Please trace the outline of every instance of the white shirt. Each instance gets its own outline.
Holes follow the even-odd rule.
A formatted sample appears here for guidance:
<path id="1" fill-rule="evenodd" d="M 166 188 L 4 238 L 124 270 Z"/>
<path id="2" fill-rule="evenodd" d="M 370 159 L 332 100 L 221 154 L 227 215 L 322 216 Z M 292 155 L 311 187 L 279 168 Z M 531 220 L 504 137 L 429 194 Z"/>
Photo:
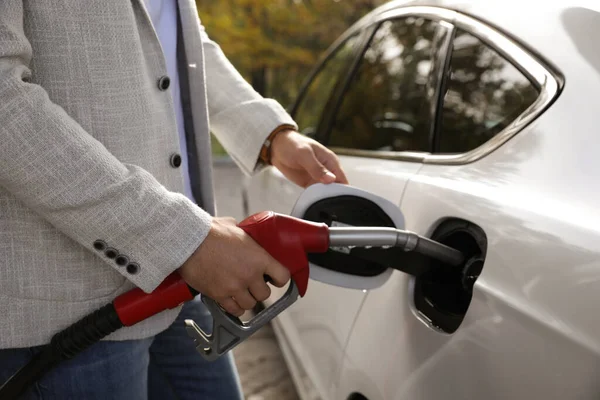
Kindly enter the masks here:
<path id="1" fill-rule="evenodd" d="M 188 165 L 188 157 L 184 123 L 180 92 L 180 86 L 177 62 L 177 0 L 144 0 L 148 12 L 159 39 L 164 55 L 166 62 L 167 70 L 171 83 L 169 88 L 172 96 L 174 105 L 180 142 L 181 154 L 182 161 L 181 166 L 184 172 L 184 194 L 194 202 L 191 188 Z"/>

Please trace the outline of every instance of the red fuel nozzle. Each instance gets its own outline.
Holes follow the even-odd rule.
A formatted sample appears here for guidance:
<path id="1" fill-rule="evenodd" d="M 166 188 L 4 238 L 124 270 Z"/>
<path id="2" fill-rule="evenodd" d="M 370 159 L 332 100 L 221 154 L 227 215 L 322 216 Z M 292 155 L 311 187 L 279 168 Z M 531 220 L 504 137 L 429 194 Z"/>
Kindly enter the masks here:
<path id="1" fill-rule="evenodd" d="M 283 265 L 288 268 L 301 296 L 305 294 L 307 288 L 309 276 L 309 265 L 306 253 L 322 253 L 327 251 L 329 247 L 329 230 L 327 224 L 310 222 L 293 217 L 279 214 L 270 211 L 266 211 L 250 216 L 238 225 L 273 257 Z"/>
<path id="2" fill-rule="evenodd" d="M 287 216 L 267 211 L 250 216 L 238 225 L 242 229 L 277 260 L 283 265 L 288 268 L 301 296 L 305 294 L 308 285 L 309 273 L 307 252 L 326 252 L 329 245 L 328 225 L 310 222 Z M 121 295 L 115 299 L 113 303 L 121 321 L 125 326 L 129 326 L 167 309 L 173 308 L 183 302 L 191 300 L 196 294 L 183 280 L 177 273 L 172 273 L 154 292 L 148 294 L 137 288 Z"/>

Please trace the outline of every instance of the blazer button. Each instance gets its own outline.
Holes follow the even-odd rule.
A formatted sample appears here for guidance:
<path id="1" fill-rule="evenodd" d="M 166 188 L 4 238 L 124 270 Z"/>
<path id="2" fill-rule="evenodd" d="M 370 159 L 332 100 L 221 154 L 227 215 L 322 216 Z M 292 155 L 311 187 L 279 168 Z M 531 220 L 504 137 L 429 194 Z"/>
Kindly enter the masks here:
<path id="1" fill-rule="evenodd" d="M 117 256 L 115 260 L 116 264 L 120 266 L 124 266 L 128 264 L 129 263 L 129 259 L 126 256 L 120 255 L 118 256 Z"/>
<path id="2" fill-rule="evenodd" d="M 170 79 L 167 75 L 160 77 L 157 83 L 158 85 L 159 90 L 164 91 L 165 91 L 169 88 L 170 84 Z"/>
<path id="3" fill-rule="evenodd" d="M 96 240 L 93 244 L 94 249 L 98 250 L 99 251 L 103 251 L 106 249 L 107 245 L 104 241 L 100 240 Z"/>
<path id="4" fill-rule="evenodd" d="M 131 263 L 127 265 L 126 269 L 128 273 L 134 275 L 138 273 L 140 268 L 138 264 L 136 263 Z"/>
<path id="5" fill-rule="evenodd" d="M 177 153 L 173 154 L 172 154 L 170 159 L 170 163 L 173 168 L 178 168 L 181 166 L 182 160 L 181 155 Z"/>
<path id="6" fill-rule="evenodd" d="M 106 257 L 110 259 L 114 259 L 118 254 L 117 250 L 113 248 L 107 248 L 104 253 Z"/>

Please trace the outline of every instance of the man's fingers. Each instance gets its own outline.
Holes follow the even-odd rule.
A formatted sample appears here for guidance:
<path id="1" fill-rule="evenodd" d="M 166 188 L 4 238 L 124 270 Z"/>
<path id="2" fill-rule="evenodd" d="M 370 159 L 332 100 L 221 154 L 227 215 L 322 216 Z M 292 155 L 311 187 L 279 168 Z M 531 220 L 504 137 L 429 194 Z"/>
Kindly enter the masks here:
<path id="1" fill-rule="evenodd" d="M 326 159 L 323 164 L 327 168 L 334 174 L 336 178 L 335 182 L 343 184 L 349 184 L 348 180 L 342 168 L 338 158 L 333 152 L 325 154 Z"/>
<path id="2" fill-rule="evenodd" d="M 312 147 L 308 147 L 300 157 L 301 163 L 305 169 L 311 177 L 315 182 L 327 183 L 331 183 L 335 181 L 337 177 L 322 164 L 318 159 Z"/>
<path id="3" fill-rule="evenodd" d="M 344 172 L 339 159 L 335 153 L 323 146 L 317 143 L 317 144 L 313 146 L 313 149 L 316 159 L 320 161 L 324 167 L 333 173 L 336 177 L 335 182 L 344 184 L 348 184 L 348 180 Z"/>
<path id="4" fill-rule="evenodd" d="M 235 316 L 239 317 L 243 315 L 244 314 L 244 310 L 238 305 L 238 303 L 231 298 L 224 298 L 218 301 L 218 303 L 229 313 Z"/>
<path id="5" fill-rule="evenodd" d="M 253 309 L 257 302 L 256 299 L 252 296 L 248 290 L 241 290 L 243 291 L 236 292 L 233 297 L 239 306 L 245 310 L 248 310 Z"/>
<path id="6" fill-rule="evenodd" d="M 264 273 L 269 276 L 272 280 L 272 284 L 278 287 L 282 287 L 286 285 L 290 278 L 290 274 L 289 270 L 277 262 L 273 258 L 273 262 L 268 265 Z"/>
<path id="7" fill-rule="evenodd" d="M 259 282 L 251 285 L 249 289 L 250 292 L 256 301 L 261 302 L 269 298 L 271 293 L 271 291 L 267 284 L 263 282 Z M 270 277 L 269 278 L 271 281 Z"/>

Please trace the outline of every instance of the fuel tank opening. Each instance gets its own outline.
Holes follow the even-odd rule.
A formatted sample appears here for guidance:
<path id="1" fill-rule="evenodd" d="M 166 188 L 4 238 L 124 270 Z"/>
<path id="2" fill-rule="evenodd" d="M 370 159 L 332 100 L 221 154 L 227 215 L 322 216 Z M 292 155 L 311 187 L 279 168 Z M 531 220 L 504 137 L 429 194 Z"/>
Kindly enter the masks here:
<path id="1" fill-rule="evenodd" d="M 324 199 L 316 202 L 307 209 L 302 218 L 313 222 L 323 222 L 331 227 L 340 226 L 353 226 L 358 227 L 362 226 L 395 227 L 394 222 L 375 202 L 356 196 L 344 195 Z M 370 259 L 356 256 L 366 249 L 359 248 L 333 248 L 324 253 L 308 253 L 309 262 L 324 266 L 334 271 L 358 276 L 369 277 L 380 275 L 387 269 L 387 265 L 377 258 Z"/>
<path id="2" fill-rule="evenodd" d="M 450 219 L 443 222 L 434 232 L 431 239 L 447 245 L 461 251 L 465 257 L 465 263 L 458 267 L 449 268 L 434 259 L 426 272 L 416 277 L 414 284 L 414 305 L 419 314 L 433 327 L 446 333 L 454 333 L 462 322 L 471 302 L 473 287 L 483 268 L 487 249 L 487 238 L 483 230 L 478 226 L 465 220 L 455 219 Z"/>

